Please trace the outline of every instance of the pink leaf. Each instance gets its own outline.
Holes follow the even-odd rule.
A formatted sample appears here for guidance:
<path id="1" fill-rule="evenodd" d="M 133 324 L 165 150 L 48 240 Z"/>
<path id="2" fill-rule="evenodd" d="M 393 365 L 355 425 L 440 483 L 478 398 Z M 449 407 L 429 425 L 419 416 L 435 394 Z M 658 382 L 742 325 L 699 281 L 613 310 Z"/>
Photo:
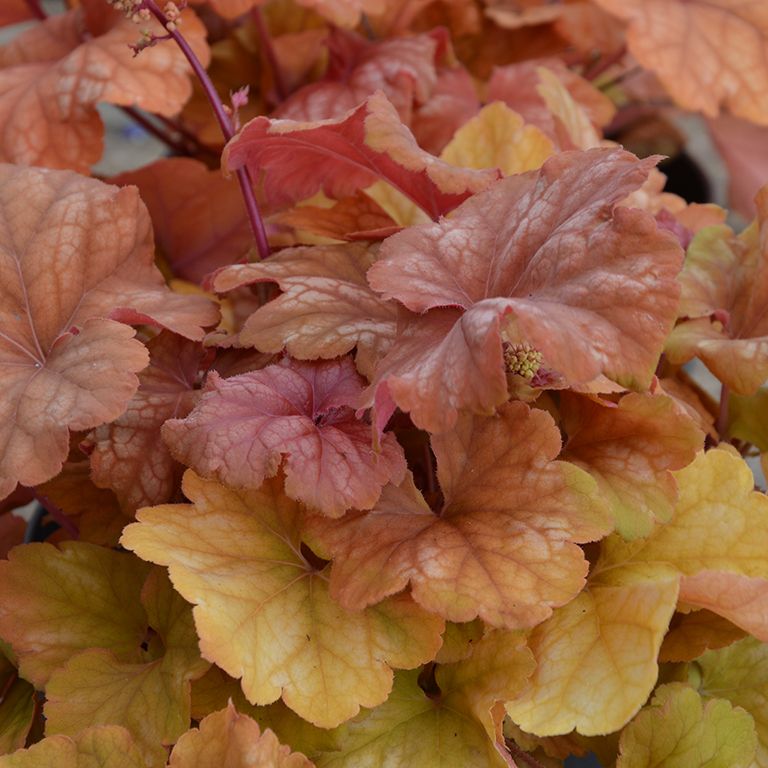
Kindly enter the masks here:
<path id="1" fill-rule="evenodd" d="M 210 375 L 201 401 L 185 420 L 169 420 L 163 428 L 163 436 L 174 456 L 200 473 L 234 487 L 257 488 L 282 465 L 286 476 L 285 487 L 288 495 L 332 516 L 339 516 L 349 508 L 368 509 L 378 500 L 383 484 L 402 481 L 405 470 L 404 456 L 393 435 L 386 436 L 377 455 L 371 446 L 371 426 L 356 419 L 351 405 L 359 398 L 363 382 L 349 358 L 315 363 L 302 363 L 286 358 L 276 365 L 223 380 L 215 373 Z"/>

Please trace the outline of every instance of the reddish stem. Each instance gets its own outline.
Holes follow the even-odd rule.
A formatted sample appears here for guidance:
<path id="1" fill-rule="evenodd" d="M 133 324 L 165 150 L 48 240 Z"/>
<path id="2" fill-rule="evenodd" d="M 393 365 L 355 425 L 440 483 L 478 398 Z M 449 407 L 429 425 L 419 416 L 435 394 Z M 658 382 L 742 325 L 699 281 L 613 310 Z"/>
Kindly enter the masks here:
<path id="1" fill-rule="evenodd" d="M 178 134 L 190 144 L 194 146 L 197 151 L 213 155 L 219 154 L 215 149 L 205 144 L 191 131 L 186 128 L 177 121 L 162 115 L 153 115 L 171 131 Z"/>
<path id="2" fill-rule="evenodd" d="M 727 442 L 729 424 L 729 387 L 725 384 L 721 384 L 721 390 L 718 414 L 715 426 L 720 442 Z"/>
<path id="3" fill-rule="evenodd" d="M 41 6 L 39 0 L 26 0 L 26 4 L 35 17 L 40 20 L 44 20 L 48 18 L 46 13 Z"/>
<path id="4" fill-rule="evenodd" d="M 261 46 L 271 70 L 277 96 L 280 102 L 284 101 L 288 95 L 288 90 L 283 75 L 264 16 L 260 7 L 253 7 L 252 13 L 252 17 L 255 23 Z"/>
<path id="5" fill-rule="evenodd" d="M 590 67 L 582 74 L 584 78 L 591 81 L 595 80 L 612 66 L 620 61 L 626 54 L 627 50 L 624 45 L 615 52 L 607 56 L 602 56 Z"/>
<path id="6" fill-rule="evenodd" d="M 167 29 L 168 19 L 160 9 L 154 0 L 143 0 L 143 5 L 167 30 L 169 37 L 174 40 L 184 54 L 203 88 L 215 115 L 225 140 L 229 141 L 234 135 L 232 123 L 224 108 L 224 105 L 206 71 L 190 46 L 178 29 Z M 247 169 L 238 169 L 237 175 L 256 244 L 261 258 L 266 259 L 270 253 L 266 231 L 255 197 L 251 180 Z"/>
<path id="7" fill-rule="evenodd" d="M 68 533 L 75 539 L 79 539 L 79 530 L 75 523 L 55 504 L 44 494 L 35 489 L 34 494 L 35 498 L 60 527 Z"/>

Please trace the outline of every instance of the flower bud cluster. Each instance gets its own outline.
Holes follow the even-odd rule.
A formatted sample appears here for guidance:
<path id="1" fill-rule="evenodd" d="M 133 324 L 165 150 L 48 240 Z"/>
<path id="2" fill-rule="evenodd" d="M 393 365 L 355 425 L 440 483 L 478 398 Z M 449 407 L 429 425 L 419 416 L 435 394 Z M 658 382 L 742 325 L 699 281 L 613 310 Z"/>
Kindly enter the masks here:
<path id="1" fill-rule="evenodd" d="M 509 373 L 521 376 L 528 380 L 532 380 L 540 368 L 542 361 L 542 354 L 530 345 L 526 344 L 504 344 L 504 359 L 506 368 Z"/>
<path id="2" fill-rule="evenodd" d="M 114 9 L 123 13 L 125 17 L 130 19 L 135 23 L 146 22 L 150 20 L 151 16 L 150 12 L 147 8 L 143 7 L 143 0 L 106 0 Z"/>

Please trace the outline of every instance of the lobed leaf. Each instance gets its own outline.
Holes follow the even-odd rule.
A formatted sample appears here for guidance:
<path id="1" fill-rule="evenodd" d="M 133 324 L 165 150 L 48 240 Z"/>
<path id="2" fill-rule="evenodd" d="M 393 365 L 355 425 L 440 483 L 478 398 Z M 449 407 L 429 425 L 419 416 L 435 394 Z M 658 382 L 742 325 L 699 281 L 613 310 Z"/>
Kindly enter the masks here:
<path id="1" fill-rule="evenodd" d="M 648 768 L 662 764 L 669 768 L 747 768 L 752 765 L 757 741 L 752 718 L 742 708 L 734 708 L 727 700 L 715 699 L 704 702 L 695 690 L 681 683 L 663 685 L 656 690 L 651 705 L 643 709 L 622 732 L 617 768 Z"/>
<path id="2" fill-rule="evenodd" d="M 189 728 L 191 699 L 190 680 L 203 675 L 209 665 L 201 659 L 190 606 L 174 591 L 164 571 L 155 570 L 142 588 L 142 602 L 146 610 L 150 626 L 157 632 L 161 645 L 159 649 L 149 648 L 149 660 L 122 661 L 107 649 L 90 649 L 70 659 L 66 666 L 55 670 L 46 686 L 46 734 L 62 734 L 74 736 L 91 725 L 109 724 L 123 726 L 130 731 L 149 768 L 163 768 L 166 758 L 159 745 L 172 745 Z"/>
<path id="3" fill-rule="evenodd" d="M 560 436 L 549 415 L 516 401 L 503 407 L 495 418 L 462 418 L 455 431 L 433 439 L 440 483 L 446 506 L 437 515 L 431 511 L 409 477 L 401 486 L 387 485 L 378 504 L 369 513 L 350 513 L 335 523 L 316 518 L 312 524 L 312 534 L 334 558 L 331 574 L 331 595 L 348 609 L 359 610 L 405 588 L 410 582 L 413 598 L 426 609 L 457 623 L 478 617 L 495 626 L 517 628 L 533 626 L 550 616 L 553 607 L 569 602 L 583 586 L 587 565 L 580 548 L 574 543 L 599 539 L 609 528 L 606 512 L 594 494 L 594 481 L 575 466 L 553 461 L 560 449 Z"/>
<path id="4" fill-rule="evenodd" d="M 531 346 L 543 356 L 542 368 L 572 384 L 583 384 L 603 374 L 635 389 L 647 386 L 676 311 L 678 290 L 675 279 L 683 253 L 668 233 L 659 232 L 649 216 L 641 211 L 614 206 L 642 183 L 654 160 L 640 161 L 622 150 L 602 149 L 583 152 L 564 152 L 549 159 L 538 173 L 509 177 L 464 203 L 450 218 L 405 230 L 387 239 L 367 277 L 372 288 L 420 315 L 405 320 L 391 351 L 380 363 L 364 403 L 388 397 L 409 414 L 416 425 L 435 433 L 451 428 L 460 409 L 486 414 L 508 397 L 502 352 L 502 340 Z"/>
<path id="5" fill-rule="evenodd" d="M 240 190 L 235 180 L 224 178 L 220 172 L 208 169 L 202 162 L 189 158 L 164 158 L 137 170 L 114 176 L 111 183 L 122 185 L 136 185 L 151 217 L 158 248 L 176 276 L 199 284 L 210 272 L 243 258 L 253 244 L 253 236 L 242 202 Z"/>
<path id="6" fill-rule="evenodd" d="M 44 687 L 53 672 L 78 653 L 93 647 L 107 648 L 124 661 L 134 660 L 147 626 L 146 616 L 140 601 L 140 592 L 147 573 L 147 566 L 133 557 L 91 544 L 64 541 L 59 549 L 50 544 L 30 544 L 14 549 L 7 560 L 0 562 L 0 636 L 11 644 L 18 658 L 21 675 L 40 688 Z"/>
<path id="7" fill-rule="evenodd" d="M 27 749 L 20 750 L 10 755 L 0 756 L 0 768 L 49 768 L 54 765 L 58 768 L 146 768 L 146 764 L 127 730 L 116 726 L 96 726 L 85 729 L 73 738 L 59 735 L 46 738 Z"/>
<path id="8" fill-rule="evenodd" d="M 374 707 L 385 699 L 392 686 L 392 667 L 414 667 L 432 658 L 439 647 L 443 622 L 420 609 L 406 595 L 354 614 L 341 608 L 329 596 L 326 568 L 314 566 L 302 547 L 303 527 L 300 505 L 284 496 L 279 479 L 266 482 L 260 490 L 237 491 L 200 478 L 190 471 L 185 476 L 184 493 L 193 503 L 146 508 L 138 513 L 139 522 L 126 528 L 121 542 L 147 559 L 168 566 L 175 588 L 192 603 L 203 656 L 242 680 L 243 690 L 252 703 L 267 704 L 280 698 L 301 717 L 323 728 L 333 727 L 355 715 L 361 706 Z"/>
<path id="9" fill-rule="evenodd" d="M 86 174 L 102 153 L 104 128 L 95 107 L 100 102 L 137 107 L 169 117 L 177 114 L 192 93 L 189 65 L 180 50 L 166 46 L 146 50 L 135 60 L 130 46 L 138 42 L 139 30 L 130 20 L 97 0 L 88 0 L 82 6 L 37 23 L 0 49 L 0 121 L 4 125 L 0 141 L 0 161 L 72 169 Z M 184 16 L 185 37 L 205 65 L 209 58 L 204 25 L 189 10 Z M 159 25 L 151 20 L 145 27 L 160 33 Z"/>
<path id="10" fill-rule="evenodd" d="M 280 363 L 223 380 L 215 373 L 210 374 L 200 401 L 186 419 L 170 419 L 161 430 L 172 456 L 203 475 L 237 488 L 258 488 L 265 478 L 274 476 L 280 466 L 284 468 L 286 494 L 335 518 L 350 508 L 367 509 L 374 505 L 387 481 L 401 481 L 406 469 L 403 453 L 393 434 L 385 435 L 378 452 L 374 451 L 370 425 L 356 419 L 352 407 L 362 390 L 362 380 L 349 358 L 305 364 L 285 357 Z"/>
<path id="11" fill-rule="evenodd" d="M 371 291 L 365 276 L 373 261 L 373 254 L 361 244 L 285 249 L 264 262 L 231 266 L 217 272 L 210 281 L 216 292 L 226 292 L 245 285 L 269 281 L 276 282 L 283 294 L 254 312 L 246 321 L 238 337 L 238 344 L 255 347 L 264 352 L 277 353 L 285 349 L 290 355 L 299 359 L 333 358 L 351 351 L 356 345 L 358 367 L 365 371 L 388 349 L 395 334 L 397 310 Z"/>
<path id="12" fill-rule="evenodd" d="M 247 715 L 239 714 L 230 701 L 226 709 L 209 715 L 202 720 L 198 728 L 193 729 L 182 736 L 173 749 L 168 768 L 208 768 L 214 765 L 225 765 L 229 768 L 250 768 L 258 764 L 274 768 L 311 768 L 312 764 L 302 753 L 291 752 L 289 747 L 280 744 L 274 733 L 268 729 L 262 732 L 257 723 Z"/>
<path id="13" fill-rule="evenodd" d="M 414 765 L 430 768 L 501 768 L 508 765 L 496 746 L 495 726 L 490 711 L 496 702 L 512 695 L 523 687 L 533 668 L 531 655 L 521 636 L 504 632 L 493 632 L 478 643 L 469 659 L 437 667 L 434 678 L 439 692 L 431 697 L 421 689 L 415 672 L 397 673 L 392 693 L 386 702 L 372 711 L 363 714 L 341 729 L 341 745 L 338 751 L 313 756 L 318 768 L 349 768 L 360 766 L 386 765 L 390 768 L 409 768 Z"/>
<path id="14" fill-rule="evenodd" d="M 0 402 L 0 496 L 5 496 L 19 483 L 36 486 L 59 472 L 68 450 L 68 429 L 86 430 L 119 417 L 139 384 L 135 374 L 148 363 L 145 346 L 132 339 L 133 331 L 113 320 L 161 325 L 191 339 L 202 339 L 202 325 L 215 324 L 218 312 L 207 299 L 171 294 L 153 263 L 152 238 L 147 214 L 134 189 L 121 190 L 70 172 L 7 166 L 0 167 L 0 358 L 3 395 Z"/>
<path id="15" fill-rule="evenodd" d="M 560 401 L 561 416 L 568 439 L 562 458 L 583 468 L 595 478 L 604 499 L 608 500 L 617 530 L 624 538 L 631 539 L 651 534 L 655 520 L 666 523 L 671 517 L 677 497 L 677 485 L 671 472 L 689 465 L 703 444 L 703 434 L 689 417 L 680 411 L 670 398 L 658 395 L 630 393 L 621 398 L 617 406 L 605 404 L 572 394 L 562 393 Z"/>
<path id="16" fill-rule="evenodd" d="M 696 662 L 697 667 L 701 674 L 700 694 L 706 698 L 725 699 L 731 702 L 734 706 L 743 708 L 753 717 L 758 740 L 754 764 L 759 768 L 768 767 L 768 671 L 768 646 L 753 638 L 748 637 L 726 648 L 710 651 L 702 655 Z"/>

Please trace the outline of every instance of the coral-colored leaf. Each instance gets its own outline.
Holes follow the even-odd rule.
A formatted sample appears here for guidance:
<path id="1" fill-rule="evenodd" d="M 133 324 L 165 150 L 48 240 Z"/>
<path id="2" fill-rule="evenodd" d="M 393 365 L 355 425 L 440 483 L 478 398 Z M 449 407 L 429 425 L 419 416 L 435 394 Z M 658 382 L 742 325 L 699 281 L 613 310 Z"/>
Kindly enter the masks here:
<path id="1" fill-rule="evenodd" d="M 685 109 L 701 111 L 710 116 L 717 116 L 721 104 L 737 115 L 757 123 L 768 124 L 768 67 L 763 52 L 768 41 L 768 9 L 764 4 L 737 0 L 595 0 L 596 4 L 628 22 L 627 42 L 630 50 L 640 63 L 655 73 L 675 100 Z"/>
<path id="2" fill-rule="evenodd" d="M 754 224 L 737 237 L 726 225 L 705 228 L 695 237 L 689 248 L 681 280 L 683 287 L 679 316 L 689 318 L 676 327 L 666 344 L 671 362 L 683 362 L 697 355 L 713 373 L 736 394 L 751 395 L 768 377 L 768 316 L 764 309 L 768 301 L 768 228 L 764 225 L 768 217 L 768 186 L 757 195 L 758 218 Z"/>
<path id="3" fill-rule="evenodd" d="M 175 457 L 205 476 L 214 477 L 231 486 L 242 488 L 258 488 L 265 478 L 273 476 L 282 464 L 286 475 L 286 494 L 332 516 L 340 516 L 349 508 L 368 509 L 376 502 L 387 481 L 400 482 L 405 472 L 405 458 L 393 435 L 385 436 L 378 453 L 373 450 L 370 425 L 356 419 L 352 406 L 362 390 L 363 381 L 349 358 L 316 363 L 303 363 L 286 358 L 281 363 L 224 380 L 212 373 L 199 403 L 187 418 L 169 420 L 162 429 L 163 437 Z"/>
<path id="4" fill-rule="evenodd" d="M 726 648 L 705 653 L 696 662 L 701 672 L 701 682 L 698 691 L 704 696 L 726 699 L 736 706 L 741 707 L 751 714 L 754 720 L 758 738 L 757 754 L 754 764 L 757 768 L 768 766 L 768 709 L 765 704 L 768 697 L 768 645 L 748 637 Z"/>
<path id="5" fill-rule="evenodd" d="M 460 128 L 441 154 L 442 159 L 454 165 L 470 168 L 498 168 L 506 175 L 521 173 L 539 168 L 546 159 L 554 153 L 554 147 L 550 139 L 536 126 L 525 124 L 523 119 L 502 102 L 493 102 L 482 109 L 479 113 Z"/>
<path id="6" fill-rule="evenodd" d="M 112 320 L 159 324 L 195 340 L 203 337 L 201 326 L 215 323 L 219 312 L 204 298 L 171 294 L 154 264 L 149 218 L 134 189 L 121 190 L 70 172 L 7 166 L 0 167 L 0 205 L 5 223 L 0 237 L 0 297 L 3 309 L 0 319 L 0 363 L 3 394 L 0 403 L 0 497 L 9 493 L 18 481 L 33 486 L 57 474 L 67 453 L 68 429 L 86 430 L 120 416 L 138 383 L 135 373 L 147 364 L 147 349 L 132 337 L 134 331 Z"/>
<path id="7" fill-rule="evenodd" d="M 563 458 L 588 471 L 597 481 L 603 497 L 609 501 L 618 532 L 626 538 L 646 536 L 652 531 L 654 520 L 667 521 L 671 516 L 677 496 L 677 486 L 671 472 L 689 464 L 703 445 L 703 435 L 694 422 L 666 396 L 631 393 L 623 397 L 616 406 L 608 407 L 585 397 L 564 393 L 561 397 L 561 414 L 568 439 Z"/>
<path id="8" fill-rule="evenodd" d="M 355 28 L 360 21 L 362 14 L 379 15 L 386 7 L 386 0 L 298 0 L 298 4 L 313 10 L 328 20 L 331 24 L 347 28 Z"/>
<path id="9" fill-rule="evenodd" d="M 675 614 L 672 619 L 669 630 L 663 641 L 659 654 L 659 662 L 675 662 L 692 661 L 707 650 L 725 647 L 744 637 L 746 632 L 720 616 L 705 609 L 700 609 L 684 614 Z"/>
<path id="10" fill-rule="evenodd" d="M 223 163 L 230 171 L 246 166 L 256 178 L 263 176 L 264 193 L 270 206 L 291 204 L 310 197 L 321 189 L 332 198 L 345 197 L 383 178 L 433 217 L 446 213 L 475 192 L 486 187 L 497 178 L 496 172 L 456 169 L 420 149 L 409 130 L 401 122 L 395 109 L 382 93 L 377 93 L 341 118 L 307 123 L 272 120 L 262 116 L 250 121 L 224 150 Z"/>
<path id="11" fill-rule="evenodd" d="M 276 353 L 285 348 L 290 355 L 300 359 L 332 358 L 347 353 L 357 346 L 358 365 L 380 357 L 389 347 L 396 329 L 396 309 L 371 291 L 365 277 L 374 257 L 367 248 L 358 245 L 286 249 L 263 262 L 228 267 L 216 274 L 211 283 L 215 291 L 224 292 L 244 285 L 271 280 L 277 282 L 283 294 L 249 316 L 239 334 L 239 344 L 255 347 L 262 351 Z"/>
<path id="12" fill-rule="evenodd" d="M 71 659 L 65 666 L 55 670 L 46 686 L 46 734 L 62 734 L 73 736 L 89 725 L 108 724 L 125 726 L 132 734 L 149 768 L 161 768 L 166 763 L 164 754 L 157 760 L 160 745 L 171 745 L 188 729 L 190 718 L 190 680 L 203 674 L 209 666 L 200 656 L 190 606 L 172 588 L 165 572 L 158 569 L 149 576 L 142 590 L 142 602 L 146 610 L 149 624 L 157 634 L 161 648 L 150 647 L 145 660 L 123 662 L 106 649 L 89 649 Z"/>
<path id="13" fill-rule="evenodd" d="M 506 705 L 510 717 L 525 730 L 541 736 L 563 734 L 575 729 L 586 736 L 611 732 L 623 726 L 644 703 L 657 678 L 656 657 L 676 602 L 678 587 L 675 577 L 665 580 L 640 582 L 623 586 L 599 585 L 587 589 L 567 605 L 556 610 L 552 618 L 534 629 L 529 641 L 538 665 L 530 686 L 522 696 Z"/>
<path id="14" fill-rule="evenodd" d="M 85 173 L 102 156 L 103 126 L 96 110 L 98 102 L 138 107 L 167 116 L 176 115 L 191 94 L 189 66 L 180 50 L 165 44 L 145 51 L 135 59 L 129 46 L 139 41 L 139 27 L 104 4 L 104 11 L 80 8 L 46 19 L 21 34 L 0 50 L 0 118 L 4 128 L 0 142 L 0 157 L 3 161 L 72 169 Z M 189 11 L 184 14 L 185 36 L 201 59 L 207 63 L 208 49 L 205 40 L 205 26 Z M 160 26 L 150 20 L 145 26 L 159 33 Z"/>
<path id="15" fill-rule="evenodd" d="M 675 683 L 660 687 L 656 692 L 650 706 L 644 708 L 622 732 L 619 744 L 620 752 L 616 766 L 620 768 L 647 768 L 662 765 L 666 768 L 748 768 L 752 764 L 757 744 L 753 718 L 741 708 L 735 708 L 725 699 L 711 699 L 705 703 L 695 690 L 681 683 Z"/>
<path id="16" fill-rule="evenodd" d="M 146 629 L 146 619 L 139 599 L 141 588 L 147 574 L 146 566 L 135 558 L 90 544 L 67 542 L 58 550 L 50 544 L 29 544 L 11 551 L 9 560 L 0 562 L 0 635 L 11 644 L 19 660 L 21 675 L 39 687 L 44 686 L 53 672 L 80 651 L 95 647 L 108 648 L 125 661 L 133 658 Z"/>
<path id="17" fill-rule="evenodd" d="M 138 514 L 139 523 L 127 526 L 122 543 L 151 561 L 170 566 L 171 580 L 184 597 L 195 604 L 194 615 L 203 655 L 236 677 L 242 677 L 243 688 L 250 701 L 267 705 L 282 696 L 285 703 L 305 719 L 322 727 L 333 727 L 356 714 L 361 706 L 376 706 L 384 700 L 392 686 L 392 667 L 414 667 L 435 656 L 444 622 L 428 615 L 405 596 L 358 613 L 347 612 L 329 598 L 326 571 L 317 569 L 302 554 L 302 515 L 299 505 L 283 494 L 280 480 L 267 481 L 259 491 L 236 491 L 199 478 L 190 471 L 185 476 L 184 493 L 193 503 L 146 508 Z"/>
<path id="18" fill-rule="evenodd" d="M 681 580 L 680 600 L 690 605 L 708 609 L 726 618 L 763 642 L 768 642 L 768 578 L 750 578 L 737 574 L 718 571 L 703 571 L 691 576 L 686 576 Z"/>
<path id="19" fill-rule="evenodd" d="M 440 694 L 430 697 L 419 687 L 416 673 L 397 673 L 392 693 L 385 703 L 343 727 L 339 751 L 313 756 L 318 768 L 353 768 L 362 765 L 408 768 L 417 765 L 424 768 L 465 768 L 472 766 L 487 768 L 505 768 L 509 764 L 496 749 L 494 726 L 490 711 L 494 704 L 512 696 L 523 687 L 533 668 L 530 652 L 519 635 L 495 631 L 479 641 L 470 657 L 457 663 L 441 665 L 436 669 L 435 682 Z"/>
<path id="20" fill-rule="evenodd" d="M 146 768 L 146 763 L 127 730 L 117 726 L 95 726 L 84 730 L 73 738 L 60 735 L 49 737 L 33 745 L 29 749 L 17 751 L 13 754 L 0 757 L 0 768 L 70 768 Z"/>
<path id="21" fill-rule="evenodd" d="M 595 485 L 585 473 L 572 465 L 552 462 L 560 450 L 560 436 L 549 415 L 518 402 L 504 406 L 495 418 L 463 418 L 456 430 L 432 441 L 446 505 L 440 515 L 433 514 L 409 479 L 399 487 L 387 486 L 374 510 L 365 514 L 350 513 L 336 523 L 315 518 L 313 532 L 335 558 L 331 574 L 331 592 L 344 606 L 358 610 L 404 588 L 410 582 L 414 599 L 424 607 L 453 621 L 468 621 L 478 616 L 490 624 L 511 628 L 533 626 L 550 616 L 553 607 L 571 600 L 583 586 L 587 567 L 581 549 L 574 543 L 597 539 L 609 529 L 606 512 L 594 496 Z"/>
<path id="22" fill-rule="evenodd" d="M 397 405 L 410 412 L 414 423 L 433 432 L 450 428 L 460 408 L 485 413 L 508 397 L 501 340 L 530 345 L 543 355 L 542 367 L 574 384 L 586 383 L 602 373 L 622 383 L 639 388 L 647 386 L 676 311 L 678 290 L 675 279 L 683 253 L 670 234 L 659 232 L 648 214 L 614 205 L 642 183 L 652 165 L 620 150 L 598 150 L 562 153 L 549 159 L 538 173 L 509 177 L 469 200 L 448 219 L 408 229 L 386 240 L 368 276 L 371 287 L 421 315 L 410 320 L 377 370 L 372 391 L 385 385 Z"/>
<path id="23" fill-rule="evenodd" d="M 164 333 L 149 342 L 150 364 L 139 376 L 140 386 L 123 415 L 109 424 L 99 427 L 86 438 L 84 444 L 90 456 L 93 480 L 97 486 L 112 489 L 120 500 L 123 508 L 131 514 L 139 507 L 169 501 L 178 486 L 182 471 L 161 439 L 160 429 L 168 419 L 186 417 L 201 395 L 195 388 L 202 355 L 206 352 L 199 345 L 168 333 Z"/>
<path id="24" fill-rule="evenodd" d="M 274 117 L 308 122 L 343 116 L 377 91 L 381 91 L 397 110 L 404 123 L 410 123 L 413 103 L 425 103 L 436 83 L 437 77 L 435 62 L 439 48 L 443 42 L 437 34 L 411 35 L 372 42 L 352 32 L 336 29 L 331 31 L 326 43 L 329 66 L 323 80 L 307 85 L 295 92 L 275 110 Z"/>
<path id="25" fill-rule="evenodd" d="M 215 765 L 227 766 L 227 768 L 250 768 L 259 764 L 273 768 L 312 768 L 310 761 L 300 753 L 296 753 L 280 743 L 274 733 L 269 730 L 262 731 L 254 720 L 244 714 L 239 714 L 230 701 L 226 709 L 212 714 L 203 719 L 198 727 L 183 735 L 174 748 L 170 758 L 169 768 L 209 768 Z"/>
<path id="26" fill-rule="evenodd" d="M 218 268 L 235 262 L 242 258 L 253 244 L 253 238 L 236 179 L 226 179 L 219 171 L 211 171 L 201 162 L 188 158 L 167 158 L 110 179 L 115 184 L 137 186 L 151 216 L 158 247 L 176 276 L 198 283 L 208 274 Z"/>

